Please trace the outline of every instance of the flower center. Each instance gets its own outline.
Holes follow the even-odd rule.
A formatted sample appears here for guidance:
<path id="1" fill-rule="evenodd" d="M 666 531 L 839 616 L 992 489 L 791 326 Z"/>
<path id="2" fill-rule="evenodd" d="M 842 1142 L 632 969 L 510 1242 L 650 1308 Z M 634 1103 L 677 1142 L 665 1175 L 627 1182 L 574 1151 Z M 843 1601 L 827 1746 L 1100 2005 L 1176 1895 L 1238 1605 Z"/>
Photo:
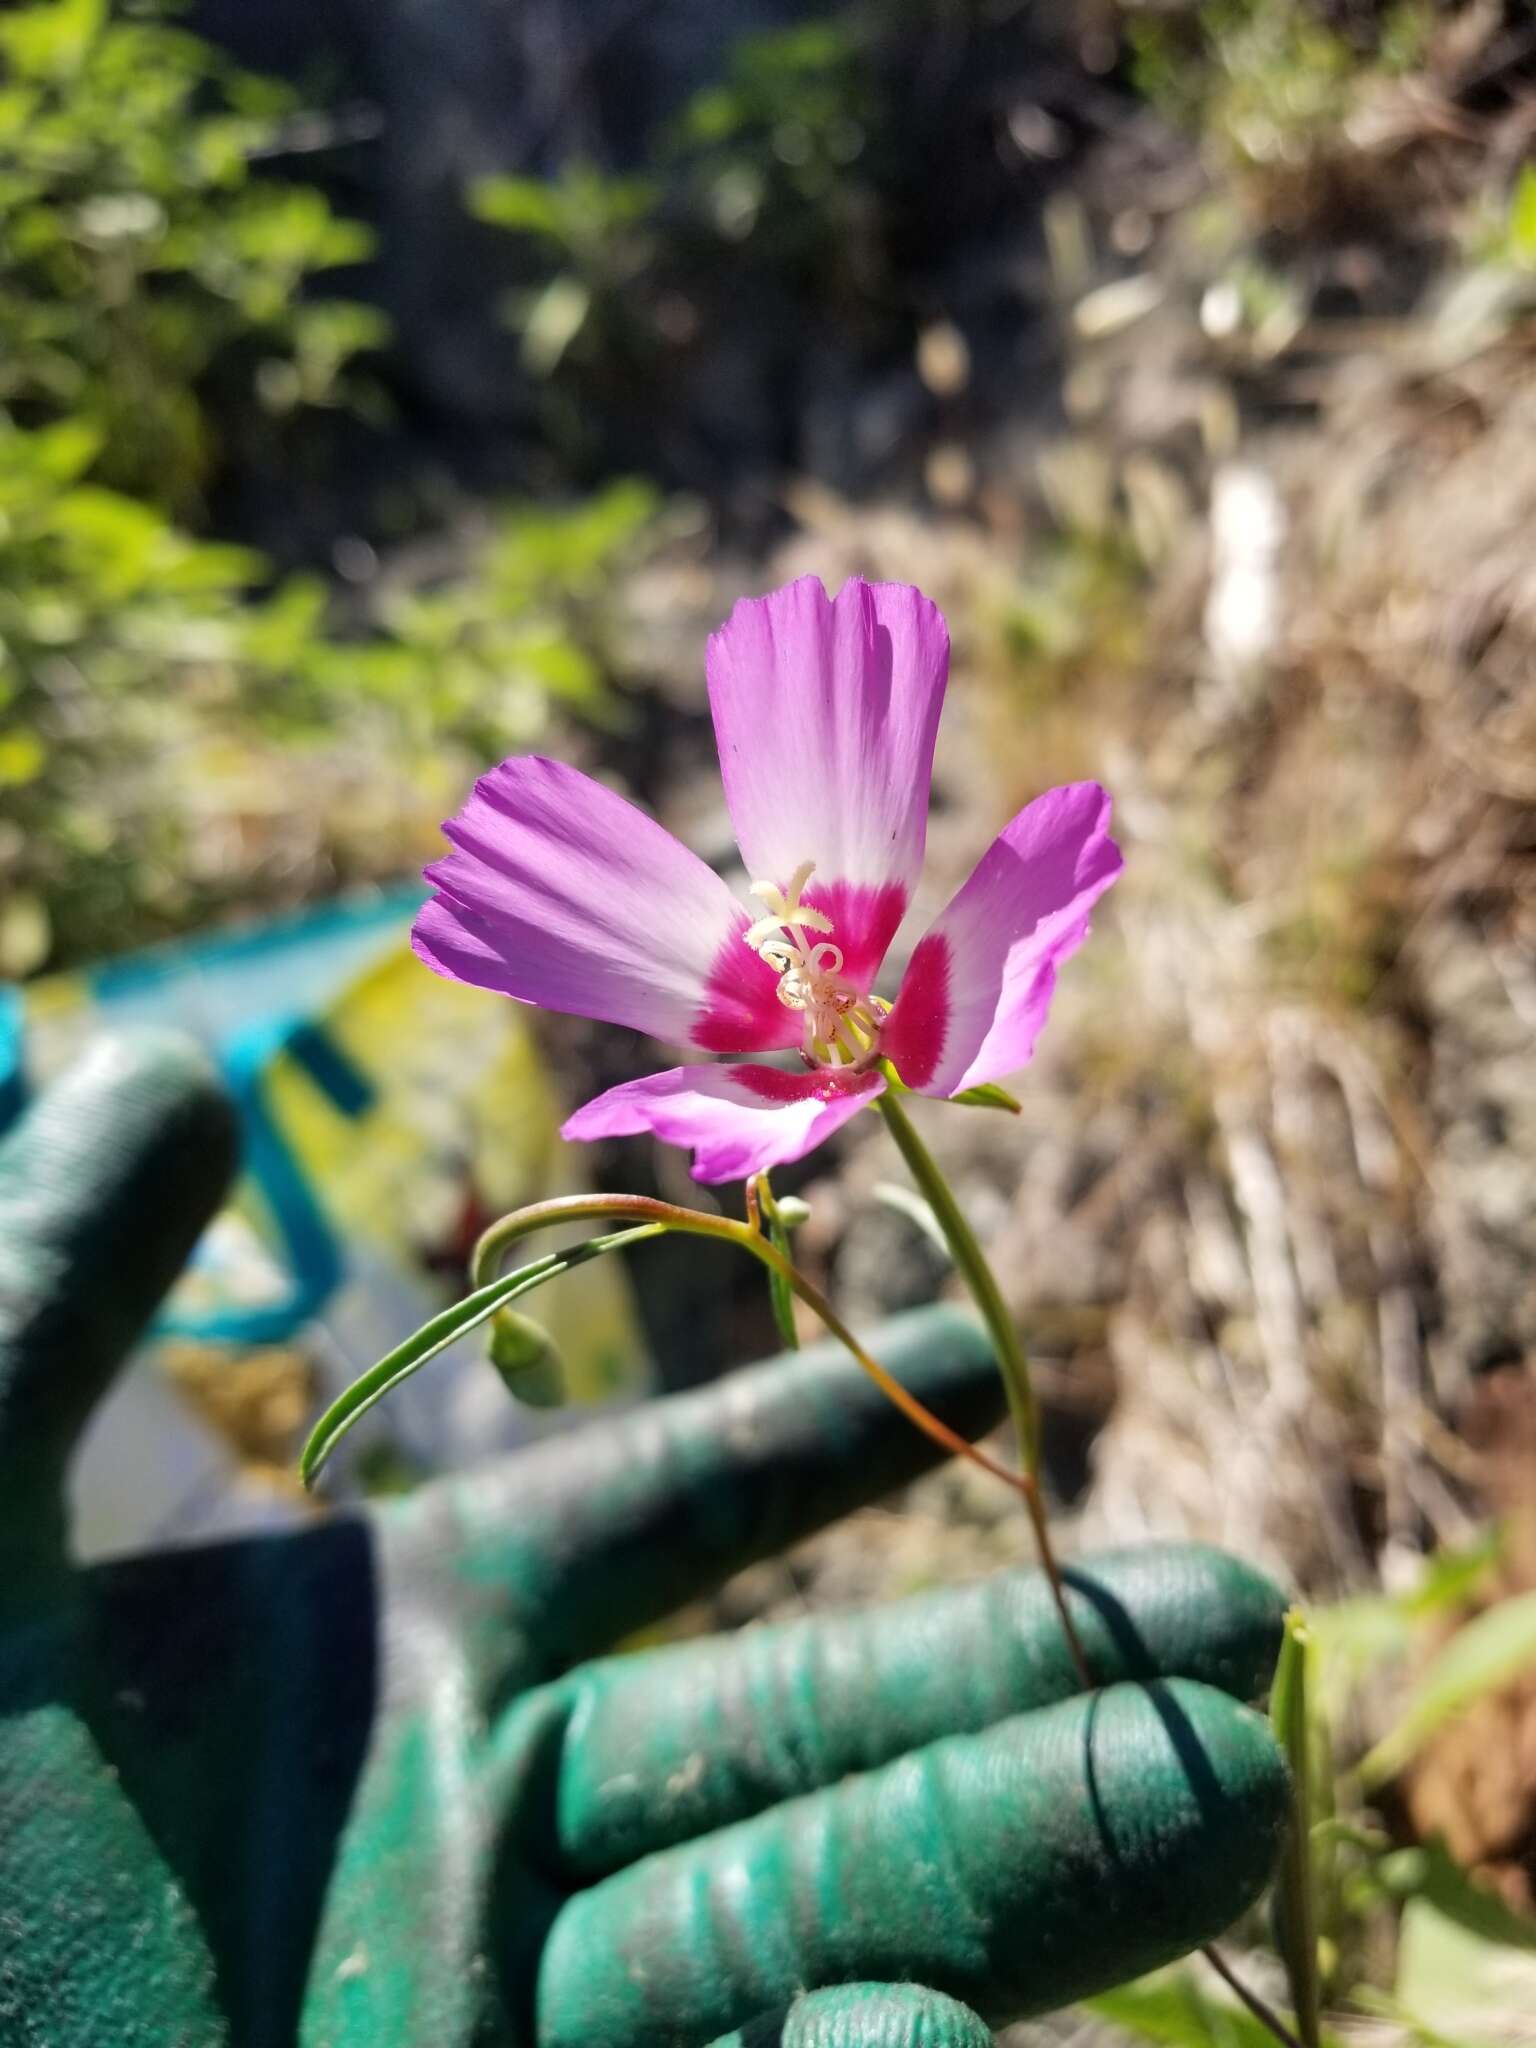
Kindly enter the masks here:
<path id="1" fill-rule="evenodd" d="M 825 913 L 800 901 L 815 864 L 807 861 L 797 868 L 786 891 L 771 882 L 753 882 L 750 893 L 768 906 L 768 913 L 742 934 L 744 941 L 779 975 L 777 997 L 787 1008 L 805 1014 L 804 1058 L 814 1066 L 865 1068 L 877 1057 L 880 1018 L 874 1000 L 863 995 L 843 973 L 844 953 L 827 935 L 812 941 L 807 933 L 830 935 L 834 926 Z"/>

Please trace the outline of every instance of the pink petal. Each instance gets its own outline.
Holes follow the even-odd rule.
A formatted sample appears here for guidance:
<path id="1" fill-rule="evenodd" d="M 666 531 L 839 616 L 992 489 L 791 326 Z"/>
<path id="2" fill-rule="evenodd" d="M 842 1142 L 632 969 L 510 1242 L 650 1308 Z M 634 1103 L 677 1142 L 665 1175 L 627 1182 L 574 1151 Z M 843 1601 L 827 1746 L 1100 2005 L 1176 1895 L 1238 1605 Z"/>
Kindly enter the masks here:
<path id="1" fill-rule="evenodd" d="M 884 1078 L 875 1072 L 840 1077 L 830 1071 L 795 1073 L 757 1065 L 699 1065 L 676 1068 L 619 1085 L 580 1108 L 564 1125 L 562 1135 L 573 1142 L 650 1132 L 670 1143 L 694 1148 L 693 1177 L 706 1184 L 741 1179 L 766 1168 L 799 1159 L 835 1132 L 885 1088 Z"/>
<path id="2" fill-rule="evenodd" d="M 802 1020 L 776 1001 L 776 976 L 740 939 L 750 915 L 706 864 L 633 804 L 564 763 L 519 756 L 481 777 L 461 812 L 443 827 L 454 850 L 425 871 L 438 893 L 418 914 L 411 941 L 419 957 L 436 972 L 549 1009 L 625 1025 L 670 1042 L 731 1051 L 769 1050 L 799 1043 Z"/>
<path id="3" fill-rule="evenodd" d="M 1087 936 L 1091 906 L 1117 877 L 1124 862 L 1108 831 L 1111 801 L 1099 784 L 1083 783 L 1053 789 L 1030 804 L 1004 829 L 915 949 L 881 1038 L 882 1048 L 909 1087 L 944 1097 L 1009 1074 L 1028 1061 L 1047 1014 L 1059 965 Z"/>
<path id="4" fill-rule="evenodd" d="M 726 796 L 738 844 L 751 879 L 785 887 L 801 863 L 814 862 L 815 873 L 803 899 L 830 914 L 849 976 L 866 990 L 911 897 L 922 862 L 935 736 L 948 673 L 949 636 L 939 609 L 911 586 L 850 580 L 831 601 L 817 578 L 807 576 L 761 599 L 742 600 L 707 645 L 708 684 Z"/>

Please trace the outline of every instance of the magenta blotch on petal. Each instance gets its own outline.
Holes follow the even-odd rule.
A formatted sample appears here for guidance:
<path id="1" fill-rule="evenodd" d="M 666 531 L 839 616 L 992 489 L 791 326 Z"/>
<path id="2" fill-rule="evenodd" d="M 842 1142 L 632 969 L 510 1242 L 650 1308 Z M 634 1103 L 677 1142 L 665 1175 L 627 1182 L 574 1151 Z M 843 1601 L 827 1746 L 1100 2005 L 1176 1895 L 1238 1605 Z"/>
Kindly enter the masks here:
<path id="1" fill-rule="evenodd" d="M 882 1048 L 908 1086 L 942 1097 L 1006 1076 L 1028 1062 L 1048 1012 L 1058 966 L 1087 936 L 1092 905 L 1117 877 L 1123 861 L 1108 831 L 1111 801 L 1099 784 L 1083 783 L 1052 789 L 1021 811 L 1002 832 L 914 950 L 894 1007 L 882 1030 Z"/>
<path id="2" fill-rule="evenodd" d="M 454 849 L 425 872 L 438 894 L 419 913 L 411 939 L 418 955 L 435 971 L 548 1009 L 625 1025 L 678 1045 L 701 1043 L 718 1050 L 759 1051 L 797 1042 L 798 1024 L 776 999 L 776 976 L 739 939 L 749 915 L 707 865 L 637 807 L 572 767 L 539 757 L 518 757 L 482 776 L 461 812 L 443 828 Z"/>
<path id="3" fill-rule="evenodd" d="M 843 897 L 833 934 L 857 979 L 872 979 L 911 896 L 922 863 L 935 737 L 947 679 L 950 640 L 941 612 L 914 587 L 850 579 L 832 601 L 817 578 L 805 577 L 763 598 L 740 601 L 707 646 L 708 685 L 728 807 L 748 876 L 784 888 L 802 863 L 815 863 L 805 901 L 831 909 L 829 897 Z"/>
<path id="4" fill-rule="evenodd" d="M 910 1089 L 926 1090 L 939 1069 L 950 1030 L 951 1012 L 950 989 L 951 948 L 944 934 L 935 930 L 924 935 L 912 952 L 893 1011 L 886 1020 L 881 1035 L 882 1050 Z"/>
<path id="5" fill-rule="evenodd" d="M 690 1035 L 692 1044 L 705 1051 L 727 1054 L 751 1051 L 790 1050 L 801 1044 L 803 1036 L 802 1016 L 777 1001 L 777 977 L 742 941 L 750 914 L 744 910 L 717 952 L 705 986 L 704 1001 Z"/>
<path id="6" fill-rule="evenodd" d="M 741 1179 L 773 1166 L 797 1160 L 824 1141 L 883 1090 L 885 1083 L 880 1074 L 839 1075 L 829 1070 L 799 1073 L 752 1065 L 684 1066 L 621 1084 L 583 1106 L 564 1125 L 562 1135 L 569 1140 L 586 1141 L 650 1131 L 665 1141 L 694 1149 L 693 1177 L 706 1184 Z"/>
<path id="7" fill-rule="evenodd" d="M 842 882 L 823 883 L 814 874 L 802 893 L 804 902 L 823 912 L 830 920 L 833 936 L 843 954 L 843 973 L 861 991 L 869 992 L 905 914 L 909 898 L 905 886 L 893 883 L 880 887 Z"/>

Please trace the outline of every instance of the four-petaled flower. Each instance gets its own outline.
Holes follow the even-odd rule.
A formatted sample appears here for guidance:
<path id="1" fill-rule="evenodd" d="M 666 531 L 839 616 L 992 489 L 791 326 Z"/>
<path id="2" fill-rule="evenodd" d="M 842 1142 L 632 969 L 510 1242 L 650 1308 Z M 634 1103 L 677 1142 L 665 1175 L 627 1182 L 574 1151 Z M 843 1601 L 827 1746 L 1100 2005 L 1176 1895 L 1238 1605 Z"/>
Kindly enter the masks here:
<path id="1" fill-rule="evenodd" d="M 1092 905 L 1120 871 L 1105 792 L 1093 782 L 1053 788 L 1006 826 L 914 949 L 893 1004 L 874 995 L 875 980 L 921 872 L 935 735 L 947 679 L 949 643 L 943 616 L 915 587 L 848 581 L 834 602 L 811 576 L 760 599 L 741 601 L 708 646 L 708 687 L 728 808 L 756 903 L 755 919 L 711 868 L 631 803 L 570 767 L 541 757 L 512 757 L 484 776 L 445 831 L 453 850 L 425 872 L 436 891 L 415 921 L 414 950 L 435 971 L 553 1011 L 606 1020 L 711 1054 L 799 1052 L 800 1070 L 756 1064 L 690 1063 L 611 1088 L 569 1118 L 563 1135 L 581 1141 L 646 1131 L 694 1150 L 694 1176 L 717 1183 L 802 1157 L 886 1088 L 885 1061 L 909 1088 L 944 1098 L 1008 1074 L 1028 1061 L 1048 1009 L 1058 964 L 1084 940 Z"/>

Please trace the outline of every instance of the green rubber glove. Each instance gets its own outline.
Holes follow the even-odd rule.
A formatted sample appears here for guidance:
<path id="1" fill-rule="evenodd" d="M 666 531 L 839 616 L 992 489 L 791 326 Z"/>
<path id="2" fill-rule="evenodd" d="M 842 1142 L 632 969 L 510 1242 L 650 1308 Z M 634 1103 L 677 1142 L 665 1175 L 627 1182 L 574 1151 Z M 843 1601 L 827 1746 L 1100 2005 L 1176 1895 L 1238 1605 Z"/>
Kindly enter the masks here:
<path id="1" fill-rule="evenodd" d="M 14 2048 L 629 2048 L 785 2041 L 799 2048 L 981 2048 L 989 2024 L 1056 2005 L 1157 1964 L 1220 1932 L 1262 1889 L 1281 1828 L 1284 1769 L 1262 1723 L 1242 1704 L 1265 1684 L 1279 1638 L 1280 1595 L 1248 1568 L 1211 1551 L 1162 1549 L 1101 1560 L 1073 1577 L 1077 1620 L 1103 1690 L 1080 1696 L 1039 1578 L 1028 1570 L 870 1613 L 584 1662 L 760 1557 L 920 1472 L 931 1450 L 839 1353 L 812 1351 L 540 1447 L 490 1472 L 300 1531 L 80 1570 L 67 1559 L 60 1491 L 70 1444 L 224 1191 L 235 1148 L 228 1109 L 203 1063 L 174 1042 L 103 1049 L 46 1100 L 0 1150 L 0 2045 Z M 879 1332 L 880 1356 L 955 1427 L 980 1432 L 1000 1408 L 991 1362 L 969 1322 L 933 1309 Z"/>

